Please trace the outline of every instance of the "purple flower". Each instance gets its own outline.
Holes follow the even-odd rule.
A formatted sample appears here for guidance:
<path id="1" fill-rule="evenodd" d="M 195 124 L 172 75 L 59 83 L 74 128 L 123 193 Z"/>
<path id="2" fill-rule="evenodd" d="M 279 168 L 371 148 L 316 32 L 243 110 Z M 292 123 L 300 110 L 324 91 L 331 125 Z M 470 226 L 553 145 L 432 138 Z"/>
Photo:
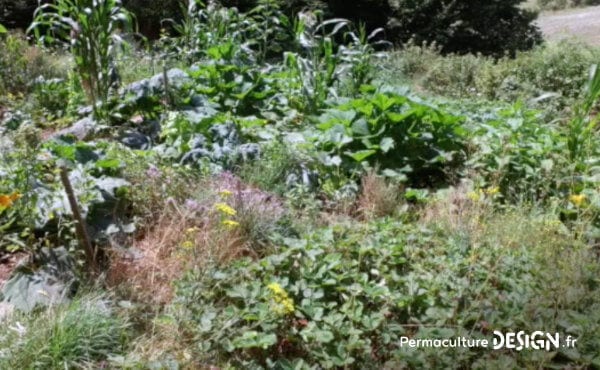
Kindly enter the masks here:
<path id="1" fill-rule="evenodd" d="M 187 199 L 185 202 L 185 207 L 190 211 L 195 212 L 199 211 L 202 207 L 198 201 L 191 199 Z"/>
<path id="2" fill-rule="evenodd" d="M 146 175 L 150 178 L 155 179 L 161 176 L 161 171 L 156 166 L 152 165 L 151 164 L 149 168 L 146 172 Z"/>

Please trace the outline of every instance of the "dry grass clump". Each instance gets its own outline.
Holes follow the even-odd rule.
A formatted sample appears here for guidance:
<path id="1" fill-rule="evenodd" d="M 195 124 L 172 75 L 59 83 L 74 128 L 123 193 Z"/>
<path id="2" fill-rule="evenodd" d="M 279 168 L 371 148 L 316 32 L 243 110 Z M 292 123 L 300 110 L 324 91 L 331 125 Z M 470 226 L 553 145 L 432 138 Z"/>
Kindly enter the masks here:
<path id="1" fill-rule="evenodd" d="M 370 171 L 362 178 L 361 185 L 361 191 L 357 203 L 357 209 L 360 216 L 365 219 L 369 219 L 393 215 L 398 209 L 400 205 L 402 192 L 399 186 L 388 181 L 381 176 L 378 176 L 375 171 Z"/>
<path id="2" fill-rule="evenodd" d="M 177 209 L 175 205 L 169 203 L 164 212 L 159 218 L 155 225 L 149 225 L 140 238 L 134 241 L 130 249 L 123 251 L 114 251 L 107 275 L 107 282 L 110 286 L 124 289 L 126 294 L 133 300 L 154 305 L 163 305 L 170 302 L 174 295 L 173 282 L 179 279 L 185 271 L 193 267 L 200 267 L 208 263 L 223 263 L 245 253 L 244 247 L 236 231 L 217 227 L 211 218 L 199 219 L 193 213 Z"/>
<path id="3" fill-rule="evenodd" d="M 162 207 L 155 203 L 151 209 L 155 216 L 149 218 L 145 213 L 147 226 L 128 250 L 114 251 L 107 276 L 107 283 L 113 287 L 118 287 L 133 300 L 161 306 L 171 301 L 174 293 L 172 283 L 180 278 L 184 271 L 194 268 L 201 268 L 208 264 L 222 264 L 243 256 L 259 257 L 264 254 L 270 243 L 266 237 L 274 230 L 285 213 L 282 203 L 274 196 L 244 184 L 236 176 L 226 173 L 217 177 L 196 182 L 187 189 L 188 199 L 178 201 L 172 197 L 162 201 Z M 149 181 L 156 181 L 156 186 L 162 187 L 157 176 Z M 160 192 L 157 190 L 148 192 L 154 194 Z"/>
<path id="4" fill-rule="evenodd" d="M 155 224 L 147 228 L 140 239 L 134 241 L 133 245 L 129 250 L 121 251 L 113 251 L 107 275 L 107 282 L 109 286 L 125 289 L 128 296 L 135 300 L 160 305 L 168 303 L 173 295 L 172 282 L 180 276 L 186 260 L 177 251 L 181 236 L 185 231 L 188 220 L 177 217 L 171 212 L 165 212 Z"/>
<path id="5" fill-rule="evenodd" d="M 451 231 L 456 231 L 471 232 L 477 230 L 480 225 L 482 217 L 489 209 L 489 204 L 481 199 L 480 194 L 474 191 L 472 185 L 463 181 L 457 187 L 451 187 L 445 191 L 438 194 L 422 211 L 421 222 L 428 225 L 436 224 Z"/>
<path id="6" fill-rule="evenodd" d="M 424 208 L 421 214 L 421 224 L 432 226 L 454 233 L 468 235 L 473 244 L 491 244 L 504 248 L 517 248 L 526 245 L 532 247 L 541 247 L 541 251 L 546 246 L 561 246 L 573 237 L 559 219 L 552 213 L 540 213 L 536 209 L 523 207 L 499 209 L 495 204 L 493 199 L 500 196 L 494 188 L 474 190 L 471 184 L 464 182 L 457 186 L 453 187 L 442 193 L 438 193 L 437 197 Z"/>

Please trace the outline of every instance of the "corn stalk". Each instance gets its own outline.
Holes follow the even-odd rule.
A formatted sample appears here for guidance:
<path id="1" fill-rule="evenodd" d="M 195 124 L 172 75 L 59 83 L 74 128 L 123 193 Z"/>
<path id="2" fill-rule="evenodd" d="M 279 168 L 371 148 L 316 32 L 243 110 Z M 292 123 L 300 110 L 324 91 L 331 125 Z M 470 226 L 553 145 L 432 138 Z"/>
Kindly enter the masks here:
<path id="1" fill-rule="evenodd" d="M 34 15 L 34 21 L 27 32 L 34 32 L 35 36 L 40 42 L 51 43 L 68 43 L 78 72 L 89 103 L 93 105 L 94 115 L 98 118 L 102 117 L 102 108 L 107 102 L 116 66 L 114 60 L 117 48 L 124 45 L 124 40 L 120 37 L 119 32 L 126 29 L 130 29 L 132 22 L 132 15 L 122 7 L 120 0 L 58 0 L 52 3 L 40 5 Z"/>

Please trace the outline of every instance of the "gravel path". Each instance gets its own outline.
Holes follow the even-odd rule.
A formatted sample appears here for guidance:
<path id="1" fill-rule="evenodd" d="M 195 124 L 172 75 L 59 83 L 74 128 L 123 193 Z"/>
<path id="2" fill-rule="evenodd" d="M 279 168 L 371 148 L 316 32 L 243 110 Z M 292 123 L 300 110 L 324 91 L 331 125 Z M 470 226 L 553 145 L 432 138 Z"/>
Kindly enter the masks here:
<path id="1" fill-rule="evenodd" d="M 541 29 L 547 39 L 552 40 L 575 36 L 593 45 L 600 46 L 600 6 L 556 12 L 545 13 L 541 14 L 537 22 Z"/>

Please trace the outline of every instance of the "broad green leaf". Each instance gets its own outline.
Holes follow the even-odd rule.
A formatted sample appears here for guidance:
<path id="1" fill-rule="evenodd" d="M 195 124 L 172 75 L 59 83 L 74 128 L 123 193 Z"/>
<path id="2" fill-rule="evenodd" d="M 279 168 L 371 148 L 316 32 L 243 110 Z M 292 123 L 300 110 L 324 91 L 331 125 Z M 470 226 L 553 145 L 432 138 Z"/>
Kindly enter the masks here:
<path id="1" fill-rule="evenodd" d="M 399 123 L 405 121 L 406 119 L 414 114 L 414 110 L 410 110 L 408 111 L 403 113 L 387 112 L 386 115 L 388 119 L 394 123 Z"/>
<path id="2" fill-rule="evenodd" d="M 346 152 L 345 154 L 352 158 L 356 161 L 358 162 L 362 162 L 369 157 L 373 155 L 378 152 L 375 150 L 360 150 L 362 151 L 352 152 Z"/>
<path id="3" fill-rule="evenodd" d="M 317 341 L 321 343 L 328 343 L 334 340 L 334 335 L 331 331 L 325 330 L 316 330 L 314 334 Z"/>
<path id="4" fill-rule="evenodd" d="M 353 123 L 352 126 L 352 130 L 355 134 L 362 135 L 369 135 L 370 133 L 369 127 L 367 121 L 361 118 Z"/>
<path id="5" fill-rule="evenodd" d="M 406 175 L 402 172 L 399 172 L 395 170 L 390 169 L 386 169 L 381 173 L 385 176 L 402 182 L 407 180 L 408 179 Z"/>
<path id="6" fill-rule="evenodd" d="M 120 160 L 114 158 L 112 159 L 104 159 L 98 160 L 95 164 L 96 168 L 107 169 L 115 169 L 120 168 L 121 164 Z"/>
<path id="7" fill-rule="evenodd" d="M 274 334 L 268 334 L 260 333 L 256 331 L 246 331 L 242 336 L 237 338 L 233 340 L 233 345 L 237 348 L 259 348 L 266 349 L 273 345 L 277 343 L 277 336 Z"/>
<path id="8" fill-rule="evenodd" d="M 390 150 L 395 147 L 395 140 L 389 137 L 385 137 L 381 140 L 380 145 L 380 149 L 385 153 L 386 153 Z"/>
<path id="9" fill-rule="evenodd" d="M 383 94 L 376 94 L 371 100 L 372 103 L 378 108 L 382 111 L 386 111 L 390 108 L 395 104 L 395 99 Z"/>

